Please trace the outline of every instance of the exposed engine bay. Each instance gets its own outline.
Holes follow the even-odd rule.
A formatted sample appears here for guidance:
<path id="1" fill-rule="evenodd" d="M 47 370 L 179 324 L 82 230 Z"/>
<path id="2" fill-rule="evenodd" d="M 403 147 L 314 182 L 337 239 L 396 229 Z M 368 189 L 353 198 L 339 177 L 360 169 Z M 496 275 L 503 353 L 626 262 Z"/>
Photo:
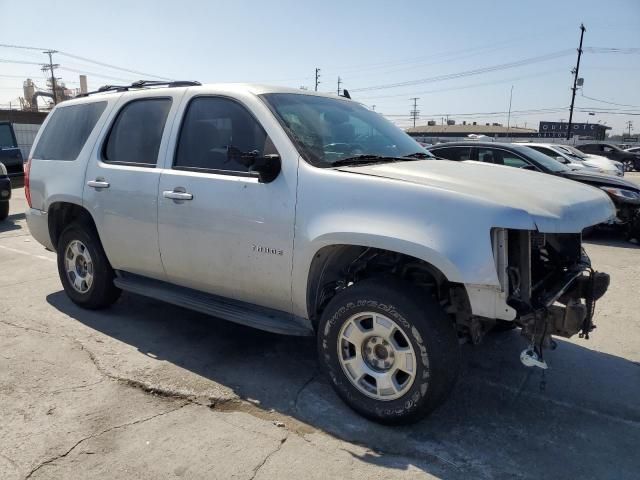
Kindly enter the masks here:
<path id="1" fill-rule="evenodd" d="M 609 285 L 609 274 L 593 271 L 589 257 L 582 247 L 581 234 L 545 234 L 530 231 L 495 229 L 492 238 L 497 269 L 501 284 L 507 295 L 507 303 L 517 311 L 516 324 L 522 328 L 522 333 L 530 342 L 530 346 L 520 357 L 525 365 L 545 368 L 542 349 L 555 347 L 552 335 L 568 338 L 578 333 L 587 340 L 594 327 L 593 318 L 596 301 L 603 296 Z"/>

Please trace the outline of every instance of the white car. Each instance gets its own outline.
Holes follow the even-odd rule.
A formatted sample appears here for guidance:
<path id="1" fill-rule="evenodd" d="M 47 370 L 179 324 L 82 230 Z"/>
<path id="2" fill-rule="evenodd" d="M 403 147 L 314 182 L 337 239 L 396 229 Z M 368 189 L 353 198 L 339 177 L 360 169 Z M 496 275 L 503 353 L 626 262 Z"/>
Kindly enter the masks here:
<path id="1" fill-rule="evenodd" d="M 624 165 L 620 162 L 598 155 L 585 153 L 570 145 L 554 145 L 558 149 L 567 152 L 571 157 L 576 159 L 576 161 L 581 160 L 587 165 L 599 168 L 601 173 L 618 176 L 624 176 Z"/>
<path id="2" fill-rule="evenodd" d="M 578 161 L 574 158 L 572 158 L 564 152 L 554 149 L 552 144 L 525 142 L 518 142 L 550 157 L 565 165 L 572 170 L 585 170 L 593 172 L 603 173 L 598 168 L 584 164 L 584 162 Z"/>
<path id="3" fill-rule="evenodd" d="M 625 149 L 626 152 L 628 152 L 636 154 L 640 154 L 640 146 L 636 146 L 638 147 L 633 147 Z"/>
<path id="4" fill-rule="evenodd" d="M 551 334 L 566 337 L 593 329 L 591 304 L 607 290 L 608 275 L 594 271 L 582 247 L 582 230 L 615 217 L 615 207 L 605 192 L 587 185 L 537 172 L 472 163 L 437 161 L 399 128 L 355 101 L 301 90 L 251 85 L 201 85 L 196 82 L 138 82 L 129 86 L 108 87 L 56 105 L 39 131 L 24 173 L 28 226 L 36 240 L 57 254 L 59 275 L 66 294 L 75 303 L 87 309 L 104 308 L 117 301 L 122 290 L 166 301 L 226 320 L 281 334 L 316 336 L 321 367 L 338 393 L 352 408 L 371 419 L 387 423 L 413 422 L 439 405 L 450 392 L 460 369 L 459 340 L 476 343 L 499 322 L 520 326 L 528 342 L 520 357 L 524 365 L 546 367 L 540 349 L 553 344 Z M 237 349 L 248 349 L 239 338 Z"/>

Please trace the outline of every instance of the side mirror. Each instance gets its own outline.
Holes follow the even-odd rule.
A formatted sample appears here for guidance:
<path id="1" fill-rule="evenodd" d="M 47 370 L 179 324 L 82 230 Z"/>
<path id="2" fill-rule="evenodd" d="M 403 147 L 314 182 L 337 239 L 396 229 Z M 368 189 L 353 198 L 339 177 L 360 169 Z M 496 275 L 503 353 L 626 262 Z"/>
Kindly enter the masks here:
<path id="1" fill-rule="evenodd" d="M 277 177 L 281 170 L 281 161 L 280 156 L 276 154 L 262 155 L 256 150 L 248 152 L 244 152 L 230 145 L 227 148 L 227 156 L 228 160 L 234 160 L 242 164 L 247 167 L 249 172 L 255 172 L 258 178 L 261 183 L 269 183 Z"/>
<path id="2" fill-rule="evenodd" d="M 564 164 L 568 164 L 571 162 L 565 158 L 561 156 L 556 156 L 555 159 L 560 162 Z"/>
<path id="3" fill-rule="evenodd" d="M 250 171 L 258 173 L 258 178 L 261 183 L 269 183 L 276 179 L 281 170 L 281 159 L 279 155 L 275 154 L 271 154 L 269 155 L 259 156 L 255 157 L 253 164 L 249 168 Z"/>

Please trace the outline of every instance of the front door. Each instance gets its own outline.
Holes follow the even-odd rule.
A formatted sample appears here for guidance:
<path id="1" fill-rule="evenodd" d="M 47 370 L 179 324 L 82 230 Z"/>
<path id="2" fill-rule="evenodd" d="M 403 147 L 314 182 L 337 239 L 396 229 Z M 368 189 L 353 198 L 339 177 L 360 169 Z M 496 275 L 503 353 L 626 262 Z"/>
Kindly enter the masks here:
<path id="1" fill-rule="evenodd" d="M 281 310 L 289 310 L 291 306 L 291 277 L 296 184 L 298 159 L 287 148 L 278 150 L 254 114 L 243 104 L 227 97 L 209 96 L 193 96 L 183 101 L 187 104 L 180 129 L 173 136 L 174 148 L 170 150 L 160 181 L 158 201 L 159 208 L 158 229 L 162 261 L 169 280 L 177 284 L 218 295 Z M 229 149 L 236 152 L 253 152 L 258 155 L 281 154 L 282 170 L 276 179 L 268 183 L 260 183 L 243 164 L 227 154 Z"/>
<path id="2" fill-rule="evenodd" d="M 167 145 L 163 138 L 163 133 L 173 104 L 174 108 L 180 100 L 176 92 L 166 93 L 156 96 L 149 96 L 139 99 L 123 99 L 116 107 L 107 123 L 108 132 L 103 142 L 97 145 L 87 168 L 83 198 L 85 205 L 93 215 L 102 244 L 113 268 L 164 280 L 164 272 L 160 258 L 157 230 L 157 195 L 160 171 L 157 165 L 160 150 Z"/>

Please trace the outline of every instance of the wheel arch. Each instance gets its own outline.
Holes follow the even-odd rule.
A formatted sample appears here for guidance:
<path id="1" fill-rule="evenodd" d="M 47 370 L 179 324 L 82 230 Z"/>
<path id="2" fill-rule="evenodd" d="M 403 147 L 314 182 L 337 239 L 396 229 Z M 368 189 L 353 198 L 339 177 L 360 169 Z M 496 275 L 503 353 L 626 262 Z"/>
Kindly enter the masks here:
<path id="1" fill-rule="evenodd" d="M 386 275 L 391 274 L 406 280 L 408 276 L 419 271 L 421 284 L 433 283 L 434 290 L 441 299 L 445 295 L 448 301 L 452 300 L 449 296 L 453 296 L 461 309 L 470 311 L 469 297 L 463 284 L 453 281 L 438 265 L 405 252 L 359 244 L 337 243 L 319 247 L 311 259 L 307 271 L 305 295 L 306 315 L 315 327 L 323 309 L 338 289 L 347 287 L 353 272 L 348 272 L 351 267 L 362 270 L 357 273 L 365 278 L 377 275 Z M 359 262 L 364 263 L 372 256 L 384 261 L 367 265 L 354 265 Z M 412 283 L 417 283 L 417 277 L 412 276 Z"/>
<path id="2" fill-rule="evenodd" d="M 56 251 L 59 239 L 62 232 L 68 225 L 74 222 L 80 223 L 91 229 L 99 236 L 96 224 L 90 212 L 83 206 L 75 203 L 64 201 L 58 201 L 53 203 L 49 206 L 47 215 L 49 232 L 51 243 Z"/>

